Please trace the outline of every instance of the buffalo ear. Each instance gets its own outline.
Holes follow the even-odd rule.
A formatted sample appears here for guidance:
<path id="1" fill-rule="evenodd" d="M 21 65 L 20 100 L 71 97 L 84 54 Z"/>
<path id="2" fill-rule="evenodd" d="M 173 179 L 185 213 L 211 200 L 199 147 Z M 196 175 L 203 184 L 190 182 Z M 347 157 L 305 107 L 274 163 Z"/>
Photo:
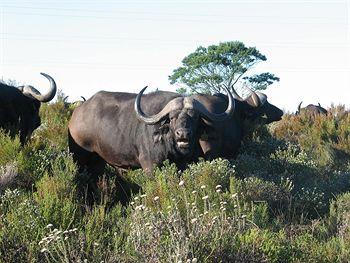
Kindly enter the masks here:
<path id="1" fill-rule="evenodd" d="M 209 137 L 207 132 L 205 130 L 204 132 L 200 134 L 200 140 L 207 141 L 208 141 Z"/>
<path id="2" fill-rule="evenodd" d="M 163 136 L 164 136 L 168 133 L 170 128 L 169 123 L 165 123 L 167 122 L 163 123 L 162 123 L 160 127 L 153 133 L 153 139 L 154 143 L 161 142 L 163 140 Z"/>

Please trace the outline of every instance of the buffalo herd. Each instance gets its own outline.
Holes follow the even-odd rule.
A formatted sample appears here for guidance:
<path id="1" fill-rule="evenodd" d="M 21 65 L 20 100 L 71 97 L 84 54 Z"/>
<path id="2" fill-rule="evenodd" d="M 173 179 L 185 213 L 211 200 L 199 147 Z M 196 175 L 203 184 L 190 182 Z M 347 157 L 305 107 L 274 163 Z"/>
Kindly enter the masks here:
<path id="1" fill-rule="evenodd" d="M 141 168 L 148 171 L 168 160 L 176 164 L 179 169 L 184 169 L 188 163 L 196 161 L 200 158 L 209 160 L 220 157 L 225 158 L 235 158 L 244 136 L 248 127 L 267 124 L 280 120 L 283 114 L 282 110 L 268 102 L 266 95 L 260 92 L 251 91 L 249 96 L 244 99 L 239 96 L 233 88 L 224 88 L 227 94 L 193 94 L 187 96 L 172 92 L 160 91 L 144 94 L 146 87 L 137 94 L 132 93 L 100 91 L 90 98 L 79 103 L 72 114 L 68 127 L 68 135 L 69 149 L 80 169 L 90 176 L 99 175 L 107 163 L 118 169 Z M 20 142 L 24 145 L 33 132 L 40 124 L 39 108 L 42 102 L 48 102 L 54 98 L 56 91 L 56 84 L 53 78 L 44 73 L 40 73 L 50 81 L 50 88 L 47 93 L 42 94 L 32 86 L 25 86 L 15 87 L 0 83 L 0 127 L 12 135 L 19 134 Z M 309 105 L 302 109 L 300 102 L 296 115 L 306 112 L 313 114 L 327 114 L 326 110 L 319 105 Z"/>

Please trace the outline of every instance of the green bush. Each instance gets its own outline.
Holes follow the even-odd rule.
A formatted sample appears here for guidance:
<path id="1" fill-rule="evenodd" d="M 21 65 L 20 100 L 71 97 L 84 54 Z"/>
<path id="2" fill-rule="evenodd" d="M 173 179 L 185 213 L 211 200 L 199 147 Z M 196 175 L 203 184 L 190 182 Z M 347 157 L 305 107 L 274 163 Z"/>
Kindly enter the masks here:
<path id="1" fill-rule="evenodd" d="M 42 214 L 48 224 L 50 223 L 57 227 L 65 229 L 71 227 L 75 220 L 79 215 L 79 207 L 77 203 L 76 196 L 75 175 L 77 171 L 76 166 L 72 159 L 72 157 L 67 154 L 63 153 L 51 161 L 51 167 L 52 171 L 46 172 L 44 176 L 40 179 L 36 185 L 37 189 L 34 196 L 40 208 Z"/>
<path id="2" fill-rule="evenodd" d="M 77 178 L 87 174 L 79 174 L 76 166 L 67 150 L 67 123 L 75 106 L 67 103 L 62 93 L 58 101 L 41 107 L 42 126 L 34 132 L 31 140 L 23 148 L 17 139 L 0 130 L 0 262 L 211 262 L 347 262 L 350 257 L 350 196 L 350 118 L 344 107 L 332 107 L 327 116 L 285 115 L 282 121 L 253 130 L 247 135 L 235 160 L 218 159 L 190 164 L 186 170 L 180 171 L 168 161 L 151 173 L 146 173 L 141 170 L 122 172 L 107 166 L 97 184 L 96 199 L 94 203 L 87 202 L 77 189 Z"/>
<path id="3" fill-rule="evenodd" d="M 43 231 L 44 223 L 44 219 L 40 213 L 39 208 L 32 198 L 26 194 L 17 190 L 6 190 L 4 194 L 1 196 L 0 207 L 0 258 L 2 262 L 21 262 L 32 261 L 38 255 L 37 244 Z"/>
<path id="4" fill-rule="evenodd" d="M 211 262 L 227 256 L 223 253 L 230 250 L 232 239 L 241 231 L 252 226 L 246 219 L 237 196 L 229 191 L 229 179 L 219 175 L 223 170 L 230 171 L 230 166 L 226 161 L 219 160 L 212 162 L 203 162 L 189 167 L 179 179 L 177 170 L 171 165 L 167 165 L 163 168 L 155 170 L 156 179 L 149 182 L 144 188 L 144 194 L 135 197 L 131 203 L 132 209 L 130 214 L 131 224 L 127 242 L 130 251 L 134 250 L 134 255 L 136 262 L 164 262 L 171 261 L 176 262 L 196 259 L 200 262 Z M 214 178 L 215 173 L 217 176 L 216 183 L 222 182 L 227 188 L 219 184 L 215 186 L 204 184 L 206 178 Z M 212 169 L 214 167 L 219 169 Z"/>

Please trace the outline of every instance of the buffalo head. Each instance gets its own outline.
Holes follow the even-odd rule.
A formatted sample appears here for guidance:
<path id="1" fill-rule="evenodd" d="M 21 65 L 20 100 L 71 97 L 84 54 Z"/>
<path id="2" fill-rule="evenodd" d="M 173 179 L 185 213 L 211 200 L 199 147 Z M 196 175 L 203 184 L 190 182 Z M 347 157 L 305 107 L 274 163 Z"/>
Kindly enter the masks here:
<path id="1" fill-rule="evenodd" d="M 32 133 L 41 123 L 39 112 L 41 102 L 47 102 L 53 99 L 56 93 L 56 84 L 52 77 L 44 73 L 40 73 L 50 81 L 50 89 L 46 94 L 42 94 L 36 89 L 30 85 L 20 86 L 17 88 L 3 84 L 0 86 L 0 127 L 7 129 L 8 127 L 14 133 L 20 133 L 20 140 L 22 144 L 30 137 Z"/>
<path id="2" fill-rule="evenodd" d="M 197 142 L 197 130 L 200 117 L 209 120 L 212 122 L 221 122 L 226 120 L 232 116 L 235 108 L 235 103 L 231 93 L 226 89 L 228 96 L 228 104 L 225 111 L 218 113 L 212 113 L 201 103 L 192 96 L 186 97 L 183 96 L 177 97 L 168 102 L 164 108 L 158 113 L 149 117 L 141 110 L 140 101 L 143 93 L 147 87 L 144 87 L 137 96 L 135 102 L 135 111 L 138 119 L 149 125 L 160 124 L 159 132 L 155 133 L 154 141 L 166 140 L 172 144 L 174 143 L 177 151 L 183 155 L 187 155 L 193 152 L 194 146 Z"/>
<path id="3" fill-rule="evenodd" d="M 281 120 L 283 115 L 283 111 L 274 105 L 269 103 L 265 94 L 257 91 L 251 91 L 250 95 L 246 99 L 242 99 L 232 87 L 234 98 L 240 102 L 241 109 L 240 113 L 243 119 L 245 119 L 251 122 L 256 122 L 260 124 L 268 124 L 272 122 Z"/>
<path id="4" fill-rule="evenodd" d="M 219 157 L 230 158 L 234 157 L 237 153 L 243 138 L 246 133 L 254 128 L 256 124 L 261 125 L 280 120 L 283 114 L 282 110 L 271 104 L 267 100 L 267 96 L 263 93 L 251 91 L 251 93 L 246 99 L 242 99 L 233 88 L 232 91 L 235 103 L 235 109 L 234 114 L 222 122 L 215 122 L 205 121 L 201 126 L 199 132 L 200 137 L 199 140 L 199 156 L 203 157 L 207 159 L 211 159 Z M 228 97 L 222 94 L 215 94 L 214 96 L 202 94 L 197 94 L 196 97 L 200 101 L 213 112 L 218 112 L 228 104 Z"/>

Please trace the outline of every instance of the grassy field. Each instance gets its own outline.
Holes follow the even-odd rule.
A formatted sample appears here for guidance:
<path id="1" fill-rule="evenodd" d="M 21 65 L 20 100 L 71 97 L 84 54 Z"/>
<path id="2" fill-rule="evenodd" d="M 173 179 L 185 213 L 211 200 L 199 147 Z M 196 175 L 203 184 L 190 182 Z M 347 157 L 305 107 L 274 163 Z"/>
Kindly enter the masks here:
<path id="1" fill-rule="evenodd" d="M 112 168 L 108 167 L 98 185 L 98 201 L 93 205 L 87 205 L 83 195 L 78 193 L 76 181 L 77 169 L 67 149 L 67 123 L 74 107 L 59 100 L 55 103 L 42 106 L 41 113 L 43 125 L 33 134 L 32 139 L 25 147 L 21 147 L 18 138 L 12 140 L 4 132 L 0 133 L 0 262 L 237 262 L 350 262 L 350 116 L 342 106 L 331 107 L 329 116 L 285 115 L 283 120 L 268 127 L 262 127 L 246 137 L 239 155 L 235 160 L 218 159 L 190 165 L 186 171 L 179 172 L 174 165 L 165 162 L 163 167 L 155 170 L 151 175 L 139 170 L 123 173 L 123 179 L 129 183 L 120 183 Z M 128 205 L 122 206 L 119 202 L 135 183 L 141 187 L 141 192 L 135 191 Z"/>

